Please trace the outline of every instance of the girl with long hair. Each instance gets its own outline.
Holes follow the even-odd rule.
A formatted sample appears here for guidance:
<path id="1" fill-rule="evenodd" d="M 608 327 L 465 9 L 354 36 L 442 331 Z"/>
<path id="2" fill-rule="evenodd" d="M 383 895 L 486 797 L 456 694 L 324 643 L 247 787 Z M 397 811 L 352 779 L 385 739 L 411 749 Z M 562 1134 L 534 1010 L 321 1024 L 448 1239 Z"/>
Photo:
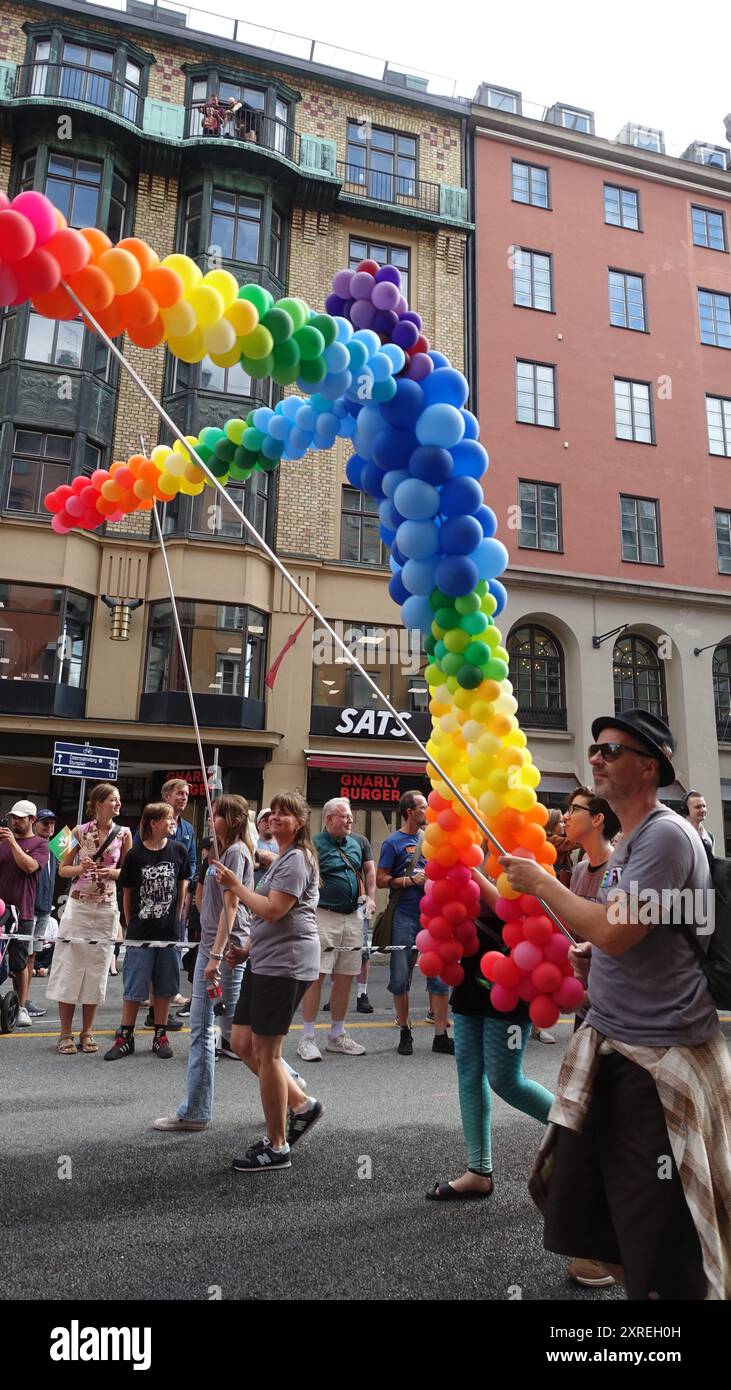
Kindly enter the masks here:
<path id="1" fill-rule="evenodd" d="M 308 1098 L 283 1065 L 282 1047 L 296 1009 L 309 985 L 319 975 L 320 945 L 315 913 L 319 897 L 319 866 L 309 830 L 309 809 L 301 796 L 287 792 L 272 798 L 270 824 L 280 853 L 255 890 L 239 879 L 222 861 L 215 865 L 219 883 L 238 898 L 251 913 L 249 964 L 234 1018 L 231 1045 L 258 1079 L 267 1134 L 233 1162 L 235 1172 L 266 1172 L 291 1166 L 290 1147 L 322 1116 L 323 1106 L 313 1097 Z M 206 977 L 216 984 L 222 962 L 214 951 L 205 969 Z M 239 958 L 236 946 L 229 950 L 229 959 Z M 287 1125 L 288 1105 L 292 1115 Z"/>
<path id="2" fill-rule="evenodd" d="M 121 930 L 117 900 L 117 880 L 132 842 L 131 832 L 113 821 L 121 808 L 120 792 L 112 783 L 102 782 L 91 790 L 87 804 L 87 821 L 72 828 L 72 846 L 63 857 L 58 870 L 59 878 L 74 880 L 63 915 L 60 937 L 83 938 L 83 945 L 57 940 L 46 998 L 58 1001 L 61 1030 L 56 1050 L 63 1055 L 74 1055 L 78 1051 L 89 1054 L 99 1052 L 92 1032 L 98 1006 L 104 1002 L 110 963 L 113 957 L 115 940 Z M 73 1023 L 75 1008 L 79 1003 L 82 1008 L 82 1030 L 78 1044 L 74 1044 Z"/>

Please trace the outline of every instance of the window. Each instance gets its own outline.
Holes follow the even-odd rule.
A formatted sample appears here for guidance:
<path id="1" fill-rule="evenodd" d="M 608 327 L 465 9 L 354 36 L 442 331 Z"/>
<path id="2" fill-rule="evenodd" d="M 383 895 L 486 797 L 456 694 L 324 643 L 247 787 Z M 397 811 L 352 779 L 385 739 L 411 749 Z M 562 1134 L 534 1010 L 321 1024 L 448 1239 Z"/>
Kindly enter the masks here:
<path id="1" fill-rule="evenodd" d="M 513 284 L 515 305 L 546 311 L 551 311 L 553 307 L 552 294 L 551 255 L 544 254 L 515 247 L 513 251 Z"/>
<path id="2" fill-rule="evenodd" d="M 712 664 L 714 699 L 716 716 L 717 734 L 720 741 L 726 742 L 731 741 L 731 645 L 725 643 L 714 651 Z"/>
<path id="3" fill-rule="evenodd" d="M 185 202 L 183 233 L 183 252 L 194 259 L 199 255 L 201 247 L 201 221 L 203 194 L 199 191 L 188 195 Z"/>
<path id="4" fill-rule="evenodd" d="M 393 202 L 397 197 L 416 198 L 417 152 L 417 141 L 416 137 L 374 127 L 367 121 L 349 120 L 347 124 L 347 150 L 346 183 L 359 185 L 368 196 L 380 201 Z"/>
<path id="5" fill-rule="evenodd" d="M 258 264 L 260 243 L 261 200 L 247 195 L 232 193 L 214 188 L 212 198 L 212 208 L 210 241 L 224 259 Z"/>
<path id="6" fill-rule="evenodd" d="M 109 215 L 107 226 L 107 233 L 115 245 L 125 235 L 129 187 L 126 181 L 114 171 L 112 178 Z"/>
<path id="7" fill-rule="evenodd" d="M 23 160 L 21 167 L 18 192 L 29 191 L 34 188 L 36 163 L 36 156 L 35 154 Z"/>
<path id="8" fill-rule="evenodd" d="M 731 297 L 727 294 L 698 289 L 698 299 L 701 343 L 727 349 L 731 348 Z"/>
<path id="9" fill-rule="evenodd" d="M 225 129 L 223 133 L 234 134 L 236 138 L 267 146 L 271 143 L 267 136 L 265 120 L 266 92 L 262 89 L 253 88 L 225 80 L 218 83 L 218 94 L 221 105 L 241 103 L 241 109 L 235 113 L 232 126 Z"/>
<path id="10" fill-rule="evenodd" d="M 340 559 L 363 564 L 382 565 L 386 563 L 385 548 L 380 538 L 379 529 L 378 503 L 375 498 L 369 497 L 358 489 L 343 485 L 342 492 L 340 553 Z"/>
<path id="11" fill-rule="evenodd" d="M 604 184 L 604 217 L 605 223 L 633 230 L 640 231 L 639 206 L 639 194 L 634 190 L 608 184 Z"/>
<path id="12" fill-rule="evenodd" d="M 555 378 L 556 367 L 516 359 L 516 421 L 524 423 L 556 428 L 557 422 Z"/>
<path id="13" fill-rule="evenodd" d="M 114 63 L 114 52 L 95 48 L 67 41 L 63 42 L 59 93 L 62 97 L 109 109 L 112 105 L 112 74 Z"/>
<path id="14" fill-rule="evenodd" d="M 644 383 L 615 378 L 614 383 L 615 411 L 615 432 L 618 439 L 630 440 L 647 444 L 654 444 L 654 434 L 651 397 L 651 385 Z"/>
<path id="15" fill-rule="evenodd" d="M 64 215 L 70 226 L 78 228 L 98 225 L 103 165 L 99 162 L 50 153 L 44 193 Z"/>
<path id="16" fill-rule="evenodd" d="M 337 628 L 345 644 L 374 682 L 398 710 L 411 710 L 423 700 L 425 686 L 423 670 L 428 660 L 420 650 L 420 644 L 411 642 L 413 635 L 400 628 L 382 627 L 362 622 L 340 624 Z M 375 693 L 344 656 L 338 653 L 313 665 L 312 703 L 320 706 L 382 709 Z"/>
<path id="17" fill-rule="evenodd" d="M 659 506 L 657 500 L 622 495 L 620 499 L 621 509 L 621 526 L 622 560 L 630 562 L 659 565 L 662 563 L 660 543 Z"/>
<path id="18" fill-rule="evenodd" d="M 125 66 L 125 74 L 122 101 L 122 116 L 136 124 L 138 120 L 140 91 L 142 71 L 139 65 L 127 59 Z"/>
<path id="19" fill-rule="evenodd" d="M 2 654 L 0 658 L 0 679 L 32 680 L 50 682 L 81 688 L 84 684 L 92 601 L 89 597 L 75 591 L 24 584 L 0 583 L 0 628 L 2 632 Z"/>
<path id="20" fill-rule="evenodd" d="M 691 206 L 692 235 L 694 245 L 722 251 L 727 251 L 725 220 L 725 213 L 697 206 Z"/>
<path id="21" fill-rule="evenodd" d="M 509 676 L 518 705 L 518 714 L 522 724 L 532 727 L 566 728 L 566 711 L 563 690 L 563 652 L 557 640 L 543 628 L 527 626 L 515 630 L 508 639 L 507 648 L 509 655 Z"/>
<path id="22" fill-rule="evenodd" d="M 35 40 L 33 54 L 33 64 L 31 74 L 29 94 L 33 96 L 44 95 L 47 91 L 51 45 L 49 39 Z"/>
<path id="23" fill-rule="evenodd" d="M 80 368 L 82 363 L 84 327 L 80 319 L 67 321 L 54 321 L 32 311 L 29 316 L 24 359 L 63 367 Z"/>
<path id="24" fill-rule="evenodd" d="M 257 700 L 263 699 L 268 616 L 246 605 L 219 605 L 183 600 L 178 605 L 184 647 L 190 671 L 193 690 L 204 695 L 221 694 L 237 695 Z M 185 680 L 173 623 L 170 602 L 151 604 L 150 612 L 145 683 L 145 693 L 186 690 Z"/>
<path id="25" fill-rule="evenodd" d="M 706 395 L 706 404 L 709 452 L 714 455 L 731 456 L 731 399 Z"/>
<path id="26" fill-rule="evenodd" d="M 228 537 L 250 541 L 250 536 L 240 519 L 221 500 L 220 495 L 211 488 L 205 487 L 203 492 L 192 498 L 191 507 L 190 532 L 213 537 Z M 270 475 L 257 469 L 245 485 L 228 484 L 226 489 L 261 535 L 266 537 L 268 514 Z"/>
<path id="27" fill-rule="evenodd" d="M 289 139 L 290 108 L 288 103 L 279 99 L 275 99 L 275 115 L 273 147 L 279 153 L 286 155 L 288 151 Z"/>
<path id="28" fill-rule="evenodd" d="M 591 113 L 580 109 L 563 106 L 557 107 L 558 123 L 565 128 L 591 134 L 593 122 Z"/>
<path id="29" fill-rule="evenodd" d="M 272 207 L 271 214 L 270 239 L 269 268 L 274 277 L 280 278 L 282 269 L 282 218 L 278 211 Z"/>
<path id="30" fill-rule="evenodd" d="M 715 510 L 718 571 L 722 574 L 731 574 L 731 512 Z"/>
<path id="31" fill-rule="evenodd" d="M 609 293 L 610 321 L 611 325 L 638 331 L 645 331 L 646 323 L 644 296 L 644 276 L 619 271 L 609 270 Z"/>
<path id="32" fill-rule="evenodd" d="M 5 505 L 8 510 L 31 514 L 39 514 L 51 520 L 42 504 L 44 495 L 68 481 L 73 440 L 71 436 L 18 429 L 15 433 L 15 438 Z"/>
<path id="33" fill-rule="evenodd" d="M 519 93 L 506 89 L 502 89 L 488 86 L 481 91 L 480 98 L 490 108 L 515 114 L 520 114 L 520 97 Z"/>
<path id="34" fill-rule="evenodd" d="M 410 264 L 410 254 L 409 249 L 378 242 L 365 241 L 351 237 L 349 244 L 349 268 L 355 270 L 363 260 L 372 259 L 382 266 L 387 264 L 392 265 L 399 269 L 401 277 L 401 288 L 404 298 L 409 300 Z"/>
<path id="35" fill-rule="evenodd" d="M 556 485 L 520 480 L 519 485 L 519 504 L 520 522 L 519 543 L 520 547 L 544 550 L 557 552 L 561 550 L 561 516 L 560 487 Z"/>
<path id="36" fill-rule="evenodd" d="M 629 709 L 641 709 L 663 719 L 667 719 L 663 672 L 656 648 L 652 642 L 639 636 L 630 635 L 618 638 L 613 651 L 613 667 L 615 711 L 618 715 Z"/>
<path id="37" fill-rule="evenodd" d="M 530 165 L 513 159 L 512 164 L 512 200 L 521 203 L 544 208 L 550 208 L 549 193 L 549 169 L 542 166 Z"/>

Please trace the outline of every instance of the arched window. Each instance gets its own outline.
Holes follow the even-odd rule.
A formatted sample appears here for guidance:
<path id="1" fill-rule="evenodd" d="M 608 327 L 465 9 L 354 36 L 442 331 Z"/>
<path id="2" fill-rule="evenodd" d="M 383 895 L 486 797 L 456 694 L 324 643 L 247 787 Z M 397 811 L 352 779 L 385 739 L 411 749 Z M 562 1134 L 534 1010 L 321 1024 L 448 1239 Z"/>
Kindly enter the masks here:
<path id="1" fill-rule="evenodd" d="M 613 658 L 615 714 L 634 708 L 642 709 L 663 719 L 667 719 L 664 678 L 662 667 L 656 648 L 652 642 L 640 636 L 631 635 L 622 637 L 614 645 Z"/>
<path id="2" fill-rule="evenodd" d="M 717 733 L 720 742 L 731 742 L 731 644 L 723 644 L 714 651 L 712 670 Z"/>
<path id="3" fill-rule="evenodd" d="M 518 716 L 523 726 L 536 728 L 566 729 L 567 725 L 564 685 L 563 654 L 560 644 L 548 631 L 536 626 L 525 626 L 514 630 L 509 637 L 507 647 L 510 657 L 509 675 L 519 707 Z"/>

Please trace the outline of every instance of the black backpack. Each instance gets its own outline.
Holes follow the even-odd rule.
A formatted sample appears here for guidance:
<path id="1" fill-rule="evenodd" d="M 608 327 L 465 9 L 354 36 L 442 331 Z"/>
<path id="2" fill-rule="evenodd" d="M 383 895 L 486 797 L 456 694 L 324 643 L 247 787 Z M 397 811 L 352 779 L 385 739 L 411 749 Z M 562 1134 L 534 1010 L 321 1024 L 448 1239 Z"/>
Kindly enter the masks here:
<path id="1" fill-rule="evenodd" d="M 695 934 L 689 926 L 682 924 L 682 931 L 705 975 L 712 998 L 719 1009 L 731 1009 L 731 860 L 716 858 L 709 847 L 705 846 L 710 868 L 714 894 L 714 928 L 711 935 L 707 952 L 701 947 Z"/>

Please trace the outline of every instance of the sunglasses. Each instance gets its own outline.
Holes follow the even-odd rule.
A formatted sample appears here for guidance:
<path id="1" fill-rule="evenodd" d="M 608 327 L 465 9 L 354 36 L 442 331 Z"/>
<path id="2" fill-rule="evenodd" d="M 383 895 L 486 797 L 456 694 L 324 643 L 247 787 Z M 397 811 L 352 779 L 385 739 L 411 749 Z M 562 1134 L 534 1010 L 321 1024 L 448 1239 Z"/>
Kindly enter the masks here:
<path id="1" fill-rule="evenodd" d="M 598 755 L 602 757 L 603 761 L 610 763 L 618 760 L 623 753 L 629 752 L 645 758 L 653 758 L 649 750 L 639 749 L 616 742 L 591 743 L 588 748 L 588 755 L 590 759 Z"/>

